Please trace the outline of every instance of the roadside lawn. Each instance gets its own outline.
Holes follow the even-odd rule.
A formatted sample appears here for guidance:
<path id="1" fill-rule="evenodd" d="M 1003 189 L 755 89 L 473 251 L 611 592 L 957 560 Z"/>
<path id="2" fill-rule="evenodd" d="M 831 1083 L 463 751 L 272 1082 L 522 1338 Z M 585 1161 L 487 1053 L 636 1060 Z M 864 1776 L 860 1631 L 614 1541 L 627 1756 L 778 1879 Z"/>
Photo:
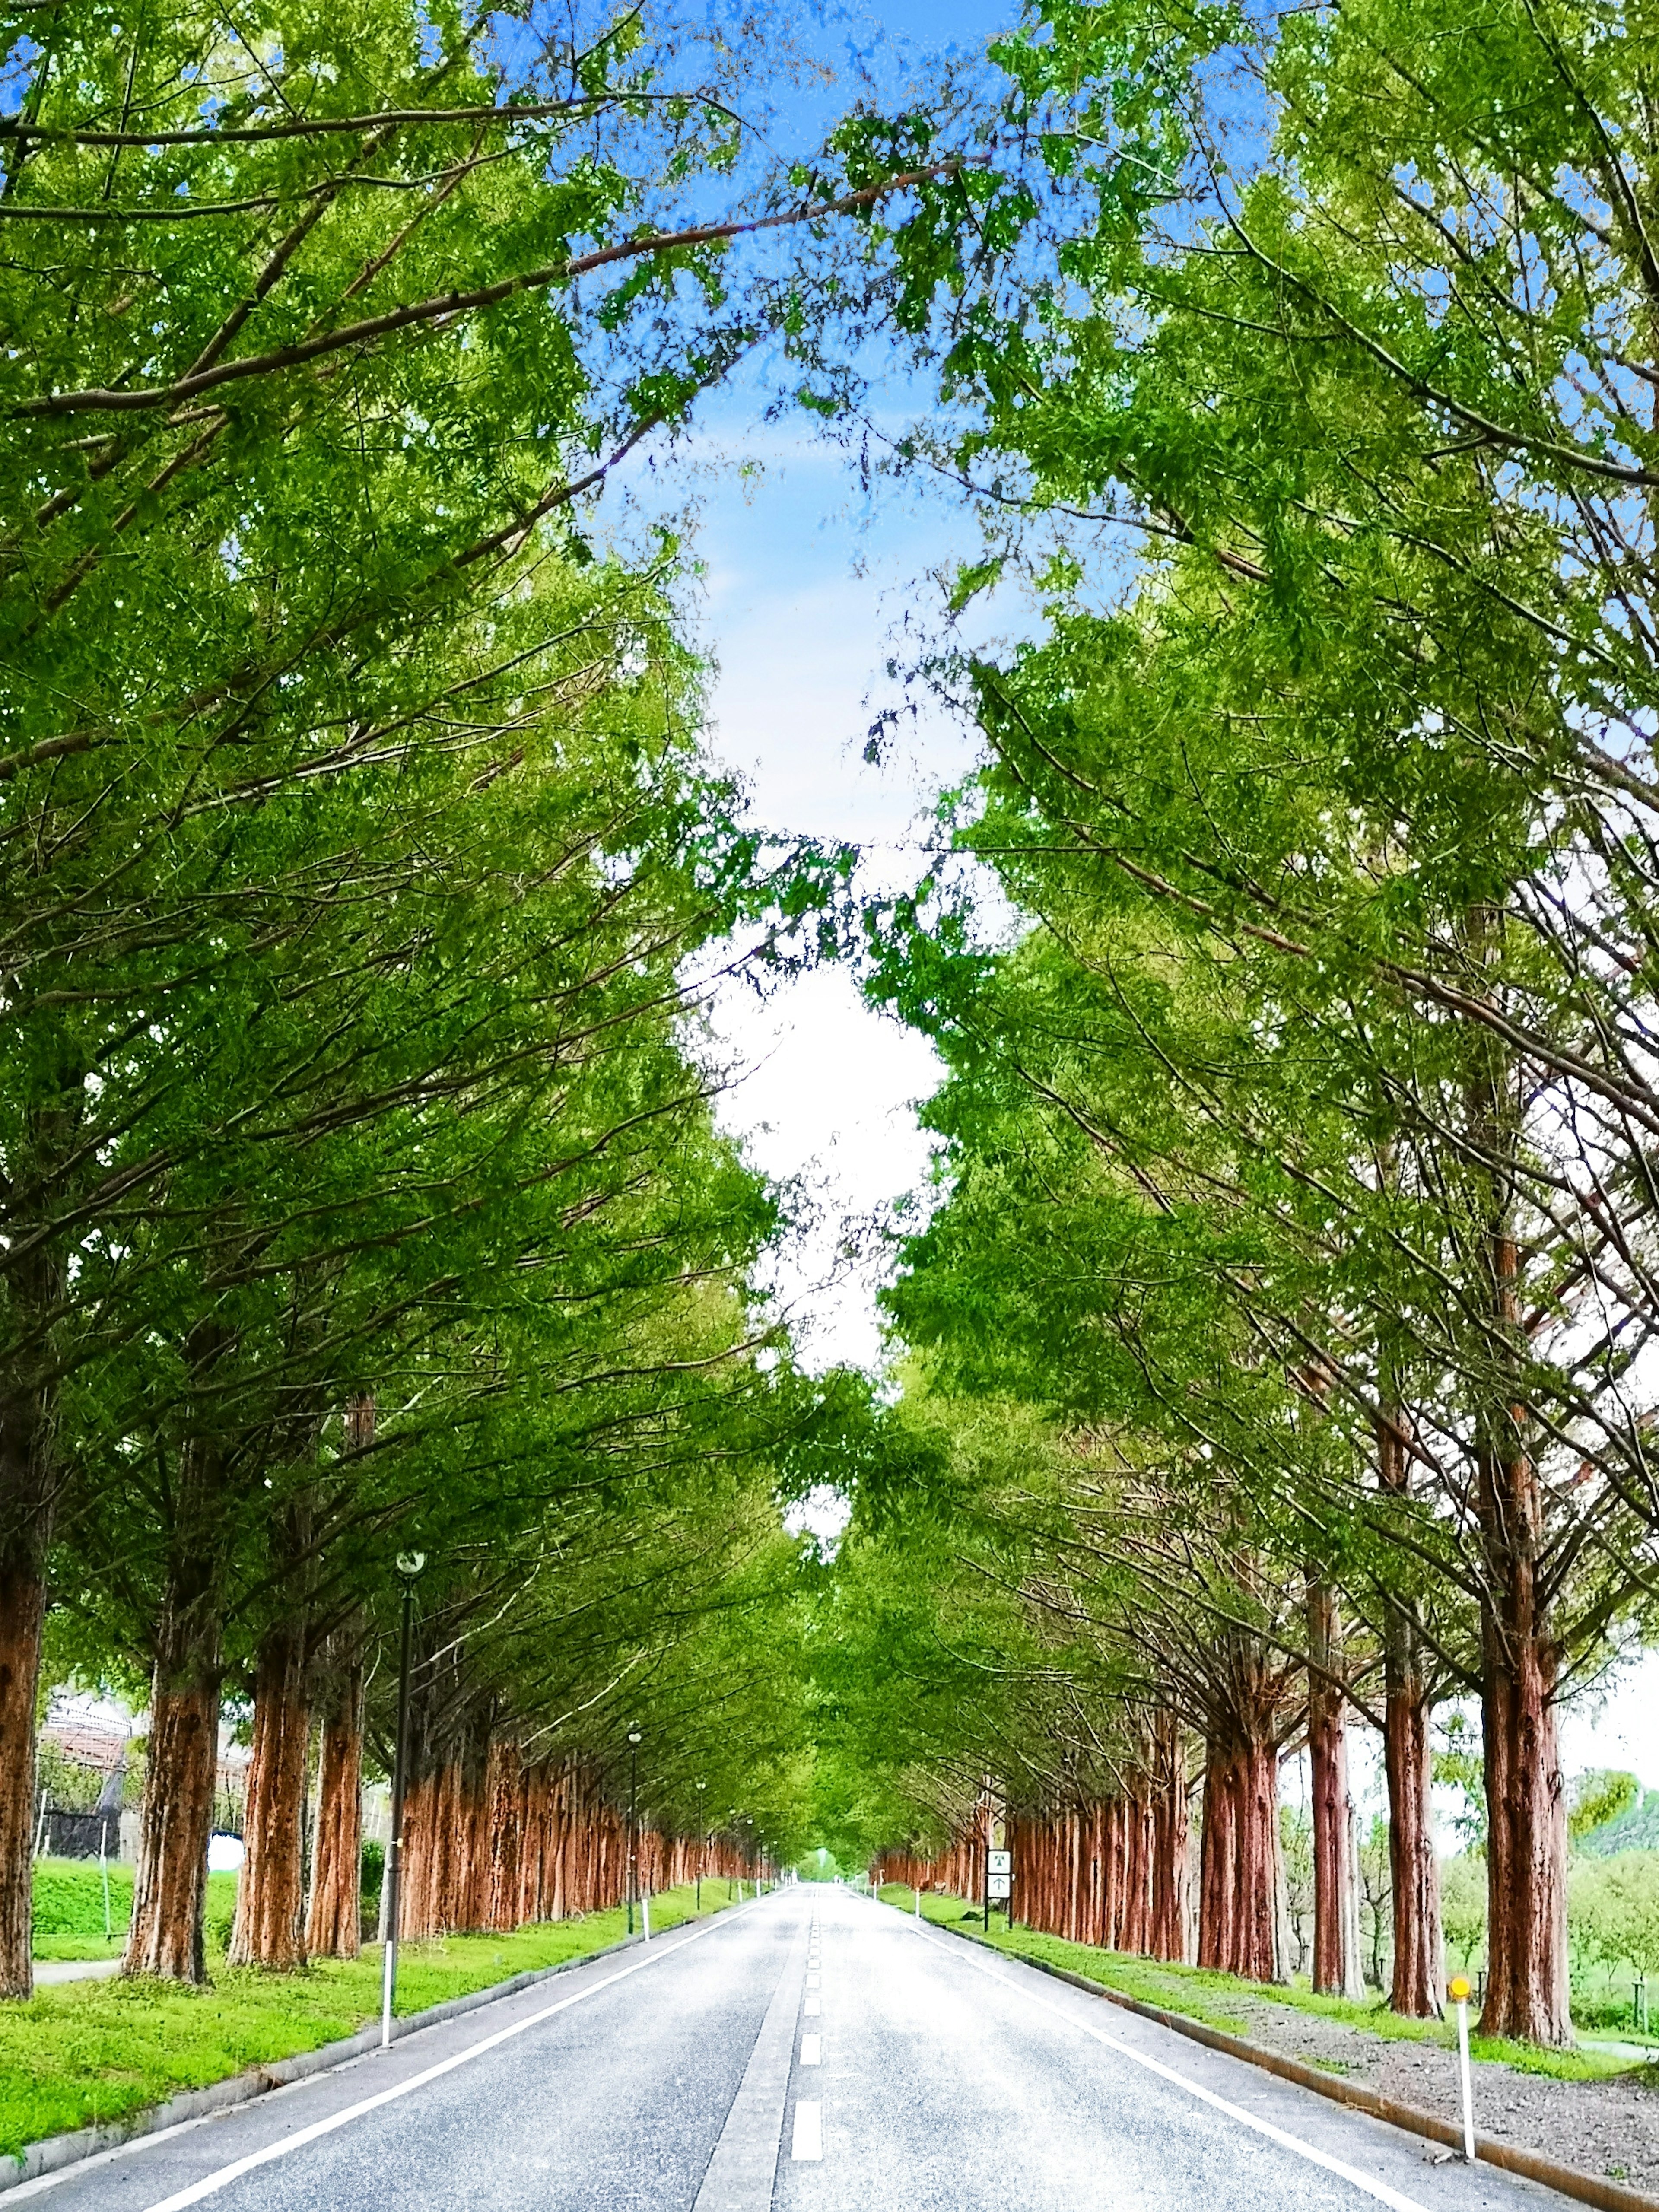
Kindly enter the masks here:
<path id="1" fill-rule="evenodd" d="M 319 1959 L 303 1972 L 288 1976 L 224 1966 L 222 1949 L 229 1917 L 216 1890 L 209 1905 L 210 1984 L 198 1990 L 169 1983 L 108 1980 L 69 1984 L 40 1990 L 28 2002 L 0 2004 L 0 2156 L 15 2157 L 26 2145 L 51 2136 L 131 2114 L 180 2091 L 203 2087 L 255 2065 L 274 2063 L 351 2035 L 379 2014 L 380 1965 L 379 1946 L 351 1962 Z M 531 1924 L 510 1935 L 461 1936 L 403 1945 L 399 1954 L 398 2013 L 407 2014 L 530 1971 L 591 1954 L 622 1938 L 626 1920 L 621 1907 L 568 1921 Z M 651 1901 L 653 1934 L 696 1917 L 695 1888 L 690 1885 L 661 1893 Z M 704 1881 L 702 1918 L 732 1902 L 726 1881 Z"/>
<path id="2" fill-rule="evenodd" d="M 1315 1995 L 1304 1983 L 1286 1986 L 1249 1982 L 1237 1977 L 1089 1947 L 1017 1926 L 1009 1933 L 993 1911 L 989 1944 L 999 1950 L 1064 1968 L 1123 1994 L 1248 2039 L 1258 2039 L 1244 2008 L 1266 2003 L 1334 2021 L 1385 2040 L 1431 2044 L 1450 2051 L 1456 2047 L 1455 2023 L 1414 2021 L 1395 2016 L 1381 1996 L 1361 2002 Z M 1531 2074 L 1567 2081 L 1603 2079 L 1631 2071 L 1641 2060 L 1593 2048 L 1557 2051 L 1522 2043 L 1471 2034 L 1471 2055 Z M 984 1941 L 980 1909 L 965 1899 L 924 1893 L 923 1916 L 928 1922 L 970 1929 Z M 914 1911 L 914 1891 L 901 1885 L 885 1885 L 879 1893 L 883 1901 Z"/>

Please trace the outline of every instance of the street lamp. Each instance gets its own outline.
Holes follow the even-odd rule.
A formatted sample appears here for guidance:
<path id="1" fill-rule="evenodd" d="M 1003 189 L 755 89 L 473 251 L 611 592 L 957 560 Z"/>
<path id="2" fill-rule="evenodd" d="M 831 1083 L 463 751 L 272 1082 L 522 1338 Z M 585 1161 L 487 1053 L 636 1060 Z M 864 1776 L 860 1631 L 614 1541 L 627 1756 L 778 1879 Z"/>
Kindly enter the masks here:
<path id="1" fill-rule="evenodd" d="M 696 1881 L 696 1911 L 701 1912 L 701 1890 L 702 1864 L 707 1850 L 707 1836 L 702 1801 L 707 1787 L 706 1780 L 699 1779 L 695 1784 L 698 1796 L 700 1844 Z"/>
<path id="2" fill-rule="evenodd" d="M 635 1932 L 635 1906 L 637 1891 L 637 1834 L 636 1814 L 638 1747 L 641 1741 L 641 1731 L 636 1723 L 626 1732 L 630 1752 L 630 1766 L 627 1918 L 627 1932 L 629 1936 Z"/>
<path id="3" fill-rule="evenodd" d="M 412 1551 L 398 1554 L 395 1568 L 403 1585 L 403 1597 L 397 1728 L 394 1752 L 391 1830 L 384 1878 L 386 1884 L 386 1938 L 383 1955 L 382 2049 L 390 2047 L 396 1980 L 400 1898 L 404 1810 L 406 1778 L 408 1720 L 414 1588 L 426 1564 L 425 1553 Z"/>

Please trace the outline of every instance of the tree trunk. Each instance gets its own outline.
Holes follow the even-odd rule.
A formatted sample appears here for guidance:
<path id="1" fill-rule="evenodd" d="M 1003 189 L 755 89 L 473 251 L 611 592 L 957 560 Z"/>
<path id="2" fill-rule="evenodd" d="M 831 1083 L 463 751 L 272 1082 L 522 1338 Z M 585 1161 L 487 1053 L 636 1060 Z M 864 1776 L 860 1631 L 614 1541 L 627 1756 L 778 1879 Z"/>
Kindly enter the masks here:
<path id="1" fill-rule="evenodd" d="M 307 1948 L 313 1955 L 357 1958 L 361 1948 L 362 1776 L 363 1673 L 360 1650 L 354 1645 L 353 1656 L 340 1668 L 321 1724 L 311 1895 L 306 1936 Z"/>
<path id="2" fill-rule="evenodd" d="M 146 1775 L 131 1926 L 121 1971 L 127 1975 L 154 1975 L 201 1984 L 205 1981 L 204 1923 L 208 1845 L 211 1832 L 217 1767 L 220 1694 L 216 1664 L 206 1680 L 201 1668 L 180 1687 L 167 1686 L 179 1671 L 158 1661 L 154 1679 Z"/>
<path id="3" fill-rule="evenodd" d="M 1553 1699 L 1556 1655 L 1540 1629 L 1533 1540 L 1540 1510 L 1536 1474 L 1527 1457 L 1481 1454 L 1480 1508 L 1492 1588 L 1483 1607 L 1483 1746 L 1488 1824 L 1488 1979 L 1480 2032 L 1557 2046 L 1571 2045 L 1566 1915 L 1566 1811 Z"/>
<path id="4" fill-rule="evenodd" d="M 1327 1584 L 1310 1583 L 1307 1597 L 1309 1648 L 1309 1744 L 1312 1806 L 1314 1896 L 1313 1988 L 1316 1993 L 1359 1998 L 1364 1995 L 1360 1959 L 1350 1939 L 1355 1923 L 1343 1692 L 1335 1681 L 1340 1658 L 1334 1595 Z"/>
<path id="5" fill-rule="evenodd" d="M 21 1240 L 33 1248 L 8 1273 L 3 1308 L 9 1344 L 0 1373 L 0 1997 L 26 1997 L 32 1993 L 32 1904 L 36 1773 L 36 1708 L 47 1595 L 46 1573 L 59 1480 L 57 1451 L 58 1386 L 52 1359 L 51 1331 L 64 1291 L 64 1273 L 56 1241 L 39 1224 L 21 1223 L 14 1214 L 9 1225 L 33 1232 Z M 7 1161 L 14 1190 L 48 1185 L 40 1164 L 68 1139 L 72 1116 L 54 1111 L 34 1120 L 34 1156 Z"/>
<path id="6" fill-rule="evenodd" d="M 1224 1747 L 1207 1741 L 1201 1811 L 1198 1966 L 1223 1972 L 1236 1951 L 1233 1920 L 1237 1888 L 1236 1870 L 1240 1787 L 1231 1745 Z"/>
<path id="7" fill-rule="evenodd" d="M 0 1997 L 28 1997 L 32 1992 L 32 1903 L 35 1773 L 35 1718 L 46 1596 L 45 1580 L 21 1546 L 0 1567 Z"/>
<path id="8" fill-rule="evenodd" d="M 1210 1748 L 1205 1778 L 1199 1965 L 1267 1983 L 1282 1979 L 1286 1970 L 1279 1938 L 1277 1750 L 1273 1743 L 1232 1735 Z"/>
<path id="9" fill-rule="evenodd" d="M 1423 1674 L 1416 1620 L 1405 1601 L 1389 1599 L 1382 1625 L 1385 1692 L 1384 1744 L 1394 1949 L 1390 2008 L 1407 2018 L 1442 2017 L 1445 1980 L 1438 1866 L 1431 1808 L 1431 1704 Z M 1404 1409 L 1392 1401 L 1384 1406 L 1377 1432 L 1380 1476 L 1384 1492 L 1403 1498 L 1410 1487 Z"/>
<path id="10" fill-rule="evenodd" d="M 1483 1746 L 1488 1820 L 1488 1975 L 1482 2032 L 1557 2046 L 1571 2044 L 1566 1935 L 1566 1820 L 1553 1699 L 1559 1662 L 1538 1569 L 1545 1539 L 1543 1494 L 1528 1441 L 1534 1420 L 1525 1395 L 1526 1349 L 1521 1313 L 1521 1255 L 1515 1229 L 1514 1160 L 1519 1140 L 1516 1077 L 1504 1047 L 1483 1038 L 1484 1060 L 1470 1089 L 1470 1123 L 1482 1166 L 1484 1218 L 1480 1252 L 1490 1331 L 1480 1346 L 1479 1421 L 1475 1442 L 1476 1503 L 1482 1549 Z M 1502 929 L 1502 916 L 1482 908 L 1475 916 L 1471 945 L 1483 955 Z"/>
<path id="11" fill-rule="evenodd" d="M 306 1693 L 305 1630 L 302 1620 L 290 1620 L 268 1633 L 260 1646 L 256 1678 L 253 1741 L 248 1776 L 245 1823 L 245 1853 L 228 1964 L 291 1972 L 306 1963 L 302 1937 L 304 1813 L 308 1762 L 310 1712 Z"/>
<path id="12" fill-rule="evenodd" d="M 1414 1626 L 1408 1615 L 1393 1607 L 1386 1627 L 1384 1759 L 1388 1802 L 1394 1957 L 1390 2007 L 1407 2018 L 1438 2018 L 1443 2014 L 1444 1979 L 1439 1875 L 1432 1818 L 1431 1706 L 1419 1673 Z"/>
<path id="13" fill-rule="evenodd" d="M 222 1548 L 226 1527 L 219 1454 L 210 1439 L 198 1436 L 187 1439 L 180 1453 L 167 1586 L 156 1631 L 149 1747 L 131 1917 L 122 1972 L 128 1975 L 155 1975 L 199 1983 L 205 1981 L 204 1931 L 207 1861 L 216 1785 L 222 1674 Z M 210 1364 L 216 1342 L 204 1331 L 198 1367 Z"/>
<path id="14" fill-rule="evenodd" d="M 1181 1723 L 1176 1713 L 1164 1709 L 1155 1716 L 1152 1918 L 1147 1948 L 1152 1956 L 1165 1961 L 1183 1962 L 1186 1957 L 1188 1918 L 1188 1796 L 1185 1747 Z"/>

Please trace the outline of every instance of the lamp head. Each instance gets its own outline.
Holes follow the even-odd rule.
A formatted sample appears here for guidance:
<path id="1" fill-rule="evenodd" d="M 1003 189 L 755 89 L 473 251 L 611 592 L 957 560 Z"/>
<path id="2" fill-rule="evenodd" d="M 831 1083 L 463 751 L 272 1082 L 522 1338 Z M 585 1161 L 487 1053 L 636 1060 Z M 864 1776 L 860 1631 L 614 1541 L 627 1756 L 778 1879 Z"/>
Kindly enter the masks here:
<path id="1" fill-rule="evenodd" d="M 642 1739 L 641 1730 L 636 1725 L 629 1728 L 627 1733 L 627 1741 L 631 1747 L 637 1747 Z"/>
<path id="2" fill-rule="evenodd" d="M 398 1553 L 395 1563 L 397 1572 L 407 1583 L 411 1583 L 420 1576 L 427 1562 L 427 1555 L 422 1551 L 409 1551 Z"/>

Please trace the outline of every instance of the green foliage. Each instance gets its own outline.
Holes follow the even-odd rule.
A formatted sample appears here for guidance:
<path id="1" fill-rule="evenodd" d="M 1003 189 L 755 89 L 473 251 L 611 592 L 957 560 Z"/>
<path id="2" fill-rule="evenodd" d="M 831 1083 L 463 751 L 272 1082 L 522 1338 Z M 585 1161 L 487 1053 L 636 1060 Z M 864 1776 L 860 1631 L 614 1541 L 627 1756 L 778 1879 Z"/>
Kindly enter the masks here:
<path id="1" fill-rule="evenodd" d="M 1581 1857 L 1574 1862 L 1569 1887 L 1569 1923 L 1576 1968 L 1595 1965 L 1617 1975 L 1620 1969 L 1644 1975 L 1659 1975 L 1659 1851 L 1626 1851 L 1601 1860 Z"/>
<path id="2" fill-rule="evenodd" d="M 1465 1711 L 1454 1710 L 1442 1719 L 1437 1729 L 1438 1740 L 1432 1754 L 1432 1777 L 1437 1784 L 1459 1791 L 1462 1808 L 1452 1815 L 1452 1823 L 1467 1852 L 1477 1853 L 1484 1848 L 1486 1827 L 1484 1765 L 1479 1723 Z"/>
<path id="3" fill-rule="evenodd" d="M 1638 1778 L 1624 1771 L 1596 1770 L 1577 1778 L 1568 1813 L 1569 1837 L 1577 1844 L 1593 1832 L 1619 1820 L 1638 1804 L 1643 1794 Z"/>
<path id="4" fill-rule="evenodd" d="M 1479 1964 L 1486 1942 L 1487 1906 L 1487 1869 L 1484 1856 L 1467 1851 L 1441 1863 L 1441 1905 L 1442 1924 L 1449 1959 L 1461 1971 L 1470 1974 Z"/>
<path id="5" fill-rule="evenodd" d="M 1280 1856 L 1285 1883 L 1286 1903 L 1296 1955 L 1291 1964 L 1295 1972 L 1305 1972 L 1311 1949 L 1314 1901 L 1313 1827 L 1310 1817 L 1290 1805 L 1281 1804 L 1279 1810 Z"/>

